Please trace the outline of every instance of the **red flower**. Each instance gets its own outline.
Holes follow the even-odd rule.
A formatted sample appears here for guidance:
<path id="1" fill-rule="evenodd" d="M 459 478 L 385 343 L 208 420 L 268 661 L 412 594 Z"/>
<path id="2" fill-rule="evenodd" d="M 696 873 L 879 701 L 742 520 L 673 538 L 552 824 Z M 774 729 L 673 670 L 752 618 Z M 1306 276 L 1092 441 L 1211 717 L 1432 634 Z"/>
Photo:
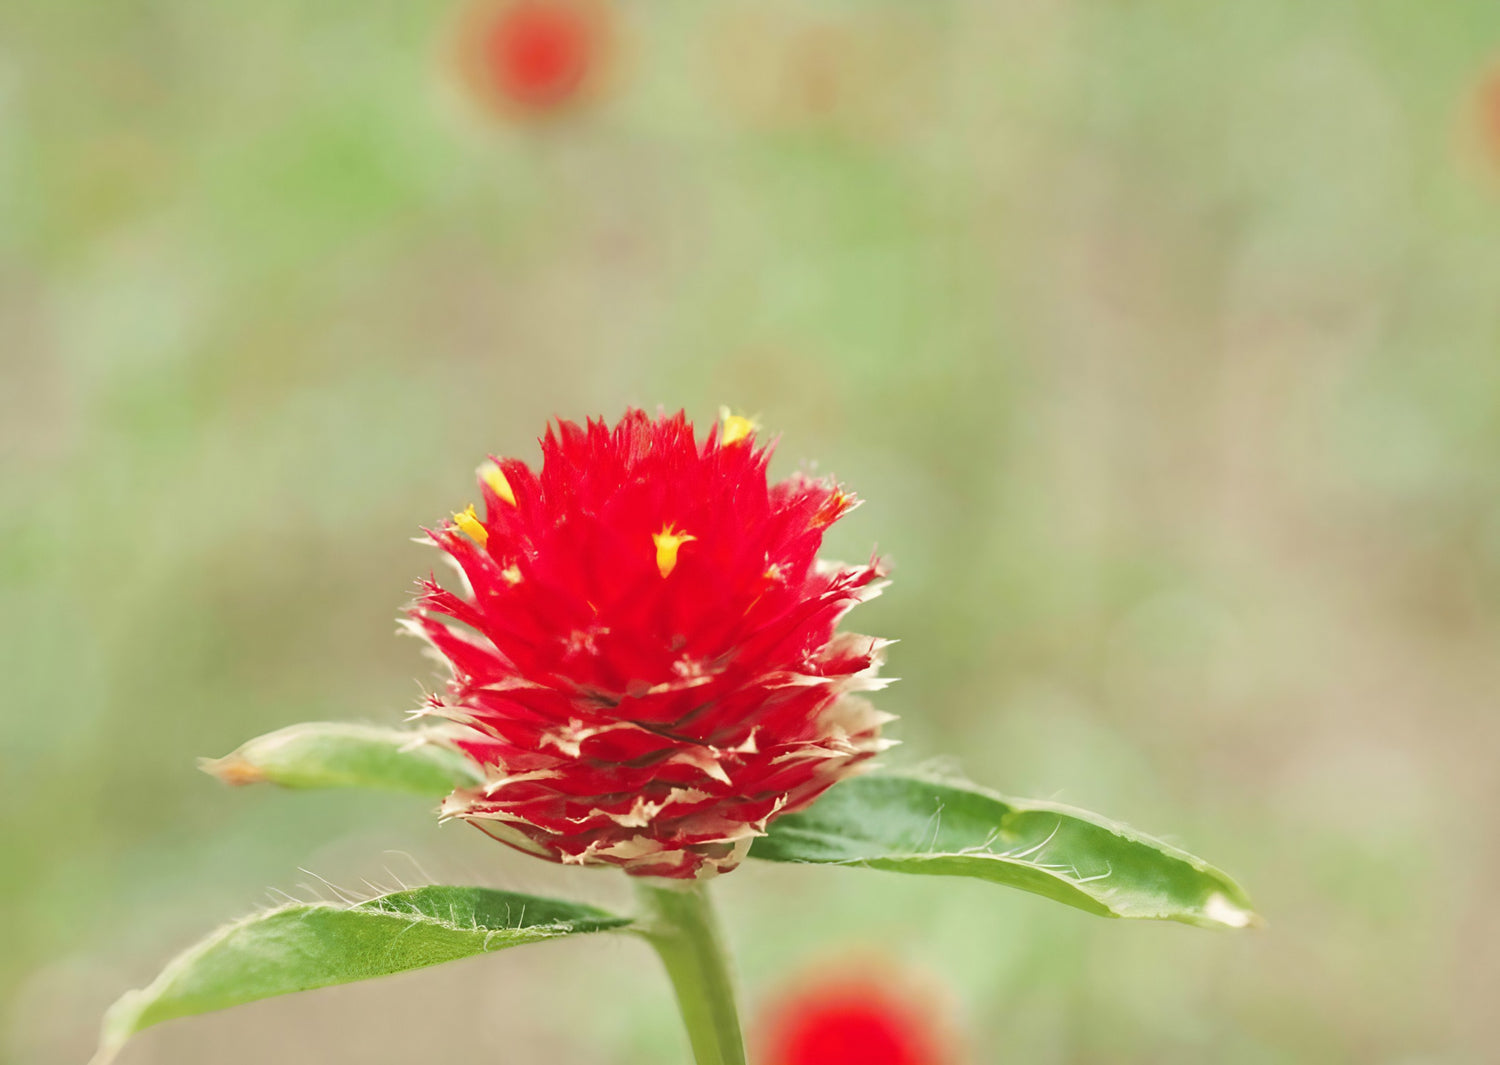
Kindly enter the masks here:
<path id="1" fill-rule="evenodd" d="M 772 817 L 802 808 L 884 746 L 879 727 L 890 718 L 853 693 L 875 689 L 884 640 L 834 632 L 841 615 L 880 588 L 881 563 L 849 567 L 816 559 L 824 530 L 857 503 L 833 483 L 798 476 L 768 485 L 769 447 L 756 447 L 750 421 L 728 416 L 700 442 L 683 414 L 655 419 L 632 409 L 617 424 L 560 422 L 543 437 L 540 473 L 513 459 L 481 468 L 484 517 L 471 507 L 429 536 L 455 560 L 465 579 L 462 593 L 425 580 L 409 621 L 452 668 L 446 696 L 433 696 L 425 710 L 472 727 L 474 735 L 458 744 L 489 773 L 485 787 L 453 792 L 442 808 L 519 849 L 562 863 L 619 865 L 640 876 L 699 877 L 734 868 Z"/>
<path id="2" fill-rule="evenodd" d="M 944 1065 L 954 1060 L 933 1016 L 930 1004 L 895 982 L 852 974 L 813 982 L 775 1006 L 768 1017 L 765 1065 Z"/>
<path id="3" fill-rule="evenodd" d="M 588 0 L 506 0 L 478 5 L 464 26 L 462 44 L 470 80 L 485 103 L 507 110 L 534 113 L 550 112 L 578 98 L 596 80 L 603 65 L 608 36 L 603 7 Z"/>

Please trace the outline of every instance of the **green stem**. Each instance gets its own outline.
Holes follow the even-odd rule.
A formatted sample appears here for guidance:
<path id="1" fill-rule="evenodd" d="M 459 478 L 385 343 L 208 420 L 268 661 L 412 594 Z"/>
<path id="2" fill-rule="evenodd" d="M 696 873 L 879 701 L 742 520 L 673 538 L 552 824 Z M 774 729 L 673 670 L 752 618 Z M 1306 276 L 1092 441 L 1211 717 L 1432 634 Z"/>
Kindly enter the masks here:
<path id="1" fill-rule="evenodd" d="M 745 1065 L 746 1058 L 725 951 L 705 886 L 699 883 L 637 878 L 634 883 L 643 909 L 638 928 L 660 956 L 672 983 L 697 1065 Z"/>

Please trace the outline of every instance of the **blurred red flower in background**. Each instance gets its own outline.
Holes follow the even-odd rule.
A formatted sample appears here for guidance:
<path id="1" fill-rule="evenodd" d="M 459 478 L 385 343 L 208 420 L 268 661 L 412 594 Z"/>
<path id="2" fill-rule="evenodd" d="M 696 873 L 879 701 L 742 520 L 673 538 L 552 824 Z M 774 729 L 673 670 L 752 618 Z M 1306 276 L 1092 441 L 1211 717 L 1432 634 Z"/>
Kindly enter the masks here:
<path id="1" fill-rule="evenodd" d="M 700 443 L 684 414 L 656 418 L 632 409 L 617 424 L 560 422 L 545 433 L 541 471 L 504 459 L 480 469 L 484 517 L 471 506 L 429 536 L 458 565 L 465 586 L 454 593 L 427 579 L 408 621 L 452 670 L 446 696 L 432 696 L 424 710 L 473 729 L 458 745 L 485 769 L 486 785 L 454 792 L 442 808 L 520 850 L 567 864 L 615 864 L 641 876 L 700 877 L 734 868 L 772 817 L 800 809 L 887 745 L 879 729 L 889 718 L 856 694 L 884 686 L 876 676 L 885 641 L 834 631 L 844 612 L 879 591 L 882 565 L 845 566 L 816 558 L 825 529 L 857 503 L 836 484 L 799 475 L 773 485 L 766 479 L 770 448 L 756 446 L 750 421 L 727 415 Z"/>
<path id="2" fill-rule="evenodd" d="M 605 3 L 588 0 L 488 0 L 471 8 L 459 31 L 463 67 L 474 92 L 486 106 L 503 113 L 537 115 L 555 112 L 583 98 L 598 87 L 609 53 L 611 23 Z"/>
<path id="3" fill-rule="evenodd" d="M 1490 67 L 1479 83 L 1475 96 L 1475 115 L 1478 135 L 1486 163 L 1496 171 L 1500 171 L 1500 62 Z"/>
<path id="4" fill-rule="evenodd" d="M 764 1051 L 758 1065 L 952 1065 L 956 1061 L 938 997 L 925 988 L 913 988 L 911 981 L 866 965 L 808 978 L 765 1011 L 762 1029 Z"/>

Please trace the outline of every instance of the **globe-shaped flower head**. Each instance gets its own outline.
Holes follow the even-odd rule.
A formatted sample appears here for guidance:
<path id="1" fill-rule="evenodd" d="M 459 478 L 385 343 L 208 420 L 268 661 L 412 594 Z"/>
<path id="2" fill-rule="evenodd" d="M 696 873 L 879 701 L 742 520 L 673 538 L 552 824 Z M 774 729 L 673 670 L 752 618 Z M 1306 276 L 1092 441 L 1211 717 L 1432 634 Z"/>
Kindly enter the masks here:
<path id="1" fill-rule="evenodd" d="M 876 676 L 885 641 L 835 631 L 842 614 L 879 591 L 881 561 L 853 567 L 817 559 L 824 530 L 854 506 L 856 498 L 832 482 L 796 475 L 773 486 L 766 477 L 770 448 L 757 446 L 751 422 L 726 415 L 700 443 L 684 414 L 654 418 L 632 409 L 617 424 L 560 422 L 545 433 L 540 473 L 515 460 L 495 460 L 480 469 L 483 512 L 472 506 L 429 535 L 463 574 L 461 591 L 425 580 L 408 625 L 435 648 L 452 672 L 445 693 L 431 696 L 423 710 L 468 727 L 457 745 L 484 769 L 486 783 L 452 793 L 442 810 L 521 850 L 565 864 L 617 864 L 635 875 L 707 877 L 736 866 L 773 817 L 800 809 L 887 745 L 879 728 L 890 718 L 857 694 L 884 686 Z"/>

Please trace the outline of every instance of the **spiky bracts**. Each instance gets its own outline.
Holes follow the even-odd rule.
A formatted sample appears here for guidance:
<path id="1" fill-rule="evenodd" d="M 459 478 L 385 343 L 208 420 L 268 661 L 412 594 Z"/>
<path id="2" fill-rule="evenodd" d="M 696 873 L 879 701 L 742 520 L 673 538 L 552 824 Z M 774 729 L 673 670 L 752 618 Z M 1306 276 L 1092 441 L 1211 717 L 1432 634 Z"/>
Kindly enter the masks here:
<path id="1" fill-rule="evenodd" d="M 885 641 L 834 631 L 842 614 L 880 588 L 881 562 L 849 567 L 816 558 L 825 529 L 855 505 L 855 498 L 831 482 L 800 476 L 768 484 L 769 447 L 758 447 L 748 420 L 726 416 L 700 443 L 683 413 L 655 418 L 631 409 L 617 424 L 560 422 L 544 435 L 540 473 L 515 460 L 495 460 L 480 469 L 483 515 L 472 506 L 429 534 L 464 575 L 462 591 L 451 591 L 428 579 L 410 612 L 408 626 L 431 643 L 452 671 L 445 694 L 432 696 L 422 713 L 441 715 L 474 730 L 459 746 L 486 770 L 486 784 L 450 794 L 442 810 L 521 850 L 568 864 L 616 864 L 637 875 L 705 877 L 735 867 L 772 817 L 801 808 L 886 745 L 879 728 L 890 719 L 856 693 L 884 686 L 876 676 Z"/>

